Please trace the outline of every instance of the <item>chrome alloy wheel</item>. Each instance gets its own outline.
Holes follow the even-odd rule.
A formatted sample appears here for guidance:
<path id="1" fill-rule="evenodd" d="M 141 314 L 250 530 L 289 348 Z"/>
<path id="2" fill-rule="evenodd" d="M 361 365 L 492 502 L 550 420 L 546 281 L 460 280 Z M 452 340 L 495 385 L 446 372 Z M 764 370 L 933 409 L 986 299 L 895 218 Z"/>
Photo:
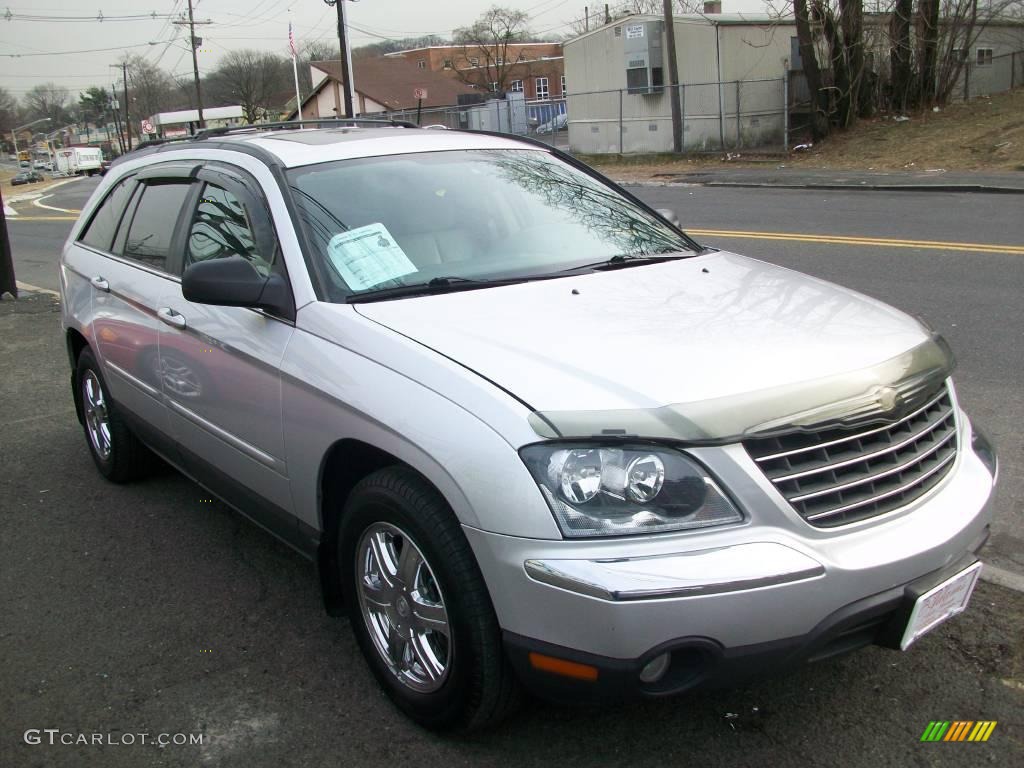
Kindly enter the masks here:
<path id="1" fill-rule="evenodd" d="M 448 615 L 440 588 L 422 552 L 405 532 L 390 523 L 375 523 L 365 530 L 358 544 L 355 567 L 359 602 L 364 623 L 377 650 L 391 672 L 402 684 L 417 692 L 430 693 L 440 688 L 447 677 L 451 665 L 452 647 Z"/>
<path id="2" fill-rule="evenodd" d="M 112 444 L 109 415 L 103 389 L 94 371 L 86 370 L 81 381 L 82 402 L 87 430 L 91 444 L 99 457 L 104 460 L 110 459 Z"/>

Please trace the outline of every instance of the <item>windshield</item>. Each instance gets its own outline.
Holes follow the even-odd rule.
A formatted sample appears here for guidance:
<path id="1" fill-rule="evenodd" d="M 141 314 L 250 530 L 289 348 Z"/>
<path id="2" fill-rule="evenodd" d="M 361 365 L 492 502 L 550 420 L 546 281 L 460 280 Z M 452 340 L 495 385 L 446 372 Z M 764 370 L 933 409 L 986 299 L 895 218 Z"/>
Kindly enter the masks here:
<path id="1" fill-rule="evenodd" d="M 545 276 L 614 259 L 651 256 L 689 251 L 693 245 L 668 225 L 592 177 L 542 150 L 474 150 L 422 153 L 338 161 L 294 169 L 287 173 L 319 277 L 326 284 L 327 300 L 341 302 L 393 287 L 426 285 L 432 281 L 492 281 Z"/>

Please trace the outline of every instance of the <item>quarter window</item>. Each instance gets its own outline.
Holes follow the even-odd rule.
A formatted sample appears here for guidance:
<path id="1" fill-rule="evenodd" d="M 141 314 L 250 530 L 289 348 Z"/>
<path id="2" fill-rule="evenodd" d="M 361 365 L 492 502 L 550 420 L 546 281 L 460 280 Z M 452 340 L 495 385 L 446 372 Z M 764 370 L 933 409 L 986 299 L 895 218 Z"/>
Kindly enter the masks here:
<path id="1" fill-rule="evenodd" d="M 261 274 L 268 275 L 272 262 L 272 254 L 261 254 L 243 205 L 231 192 L 208 183 L 202 191 L 190 228 L 186 251 L 185 266 L 198 262 L 238 255 L 244 256 Z"/>
<path id="2" fill-rule="evenodd" d="M 126 179 L 113 188 L 101 204 L 80 239 L 81 243 L 100 250 L 109 252 L 119 223 L 134 183 L 131 179 Z"/>
<path id="3" fill-rule="evenodd" d="M 180 183 L 148 184 L 144 189 L 134 214 L 121 255 L 153 268 L 166 271 L 168 258 L 176 224 L 189 192 L 189 184 Z"/>

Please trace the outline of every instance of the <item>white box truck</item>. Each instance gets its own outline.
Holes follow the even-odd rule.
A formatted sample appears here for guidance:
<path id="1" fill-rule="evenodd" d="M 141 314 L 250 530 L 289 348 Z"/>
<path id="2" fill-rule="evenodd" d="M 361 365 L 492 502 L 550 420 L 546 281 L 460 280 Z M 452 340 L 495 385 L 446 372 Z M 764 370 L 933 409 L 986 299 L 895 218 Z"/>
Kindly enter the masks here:
<path id="1" fill-rule="evenodd" d="M 90 148 L 73 147 L 56 150 L 56 166 L 55 171 L 69 175 L 79 175 L 86 174 L 90 176 L 100 171 L 102 162 L 102 151 L 97 148 Z"/>

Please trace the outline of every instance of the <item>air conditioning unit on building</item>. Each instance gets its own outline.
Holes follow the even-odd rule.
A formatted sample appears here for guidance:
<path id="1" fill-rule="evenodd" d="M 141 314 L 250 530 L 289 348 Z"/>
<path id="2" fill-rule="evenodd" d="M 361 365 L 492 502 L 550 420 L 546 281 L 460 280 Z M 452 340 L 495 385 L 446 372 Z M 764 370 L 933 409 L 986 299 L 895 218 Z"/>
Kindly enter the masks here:
<path id="1" fill-rule="evenodd" d="M 625 56 L 627 93 L 648 95 L 661 93 L 664 84 L 662 47 L 662 21 L 636 21 L 624 23 L 622 27 L 623 48 Z"/>

